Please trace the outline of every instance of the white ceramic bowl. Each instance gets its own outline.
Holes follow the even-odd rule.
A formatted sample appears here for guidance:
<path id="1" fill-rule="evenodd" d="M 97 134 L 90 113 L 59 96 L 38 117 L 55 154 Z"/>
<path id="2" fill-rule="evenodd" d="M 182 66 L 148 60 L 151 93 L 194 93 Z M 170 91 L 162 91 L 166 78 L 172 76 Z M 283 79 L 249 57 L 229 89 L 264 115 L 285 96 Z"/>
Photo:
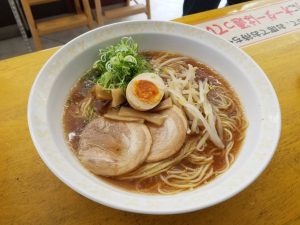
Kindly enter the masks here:
<path id="1" fill-rule="evenodd" d="M 81 194 L 99 203 L 115 208 L 128 211 L 151 214 L 168 214 L 181 213 L 201 209 L 221 202 L 238 193 L 250 184 L 264 169 L 270 160 L 276 148 L 280 133 L 281 121 L 279 104 L 275 92 L 265 74 L 253 60 L 241 50 L 226 41 L 207 32 L 191 26 L 171 22 L 149 21 L 137 21 L 120 23 L 106 26 L 87 32 L 68 43 L 52 56 L 40 71 L 31 90 L 28 107 L 28 117 L 30 132 L 35 146 L 41 157 L 53 173 L 69 186 Z M 99 48 L 112 44 L 124 36 L 131 36 L 139 43 L 141 50 L 165 50 L 171 52 L 175 52 L 198 59 L 217 71 L 226 79 L 235 90 L 240 98 L 249 122 L 245 140 L 239 155 L 229 170 L 206 185 L 194 190 L 170 196 L 148 195 L 130 192 L 123 190 L 104 182 L 86 170 L 79 162 L 68 147 L 64 139 L 62 123 L 63 106 L 70 89 L 96 59 Z"/>

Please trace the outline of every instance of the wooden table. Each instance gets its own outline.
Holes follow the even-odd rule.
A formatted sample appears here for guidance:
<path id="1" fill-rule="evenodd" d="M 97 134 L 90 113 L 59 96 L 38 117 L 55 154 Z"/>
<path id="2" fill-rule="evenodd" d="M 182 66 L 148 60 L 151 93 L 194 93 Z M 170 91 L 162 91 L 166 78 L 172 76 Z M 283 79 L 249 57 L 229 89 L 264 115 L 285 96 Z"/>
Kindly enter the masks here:
<path id="1" fill-rule="evenodd" d="M 38 155 L 32 143 L 28 129 L 26 116 L 28 95 L 33 81 L 41 67 L 58 48 L 42 51 L 6 60 L 0 62 L 0 204 L 0 224 L 6 225 L 13 224 L 30 225 L 65 224 L 76 225 L 91 224 L 104 225 L 140 224 L 147 225 L 170 224 L 175 225 L 200 224 L 235 225 L 264 224 L 271 225 L 275 224 L 285 225 L 300 224 L 300 34 L 299 30 L 288 34 L 244 48 L 247 53 L 259 64 L 269 77 L 277 93 L 282 111 L 282 133 L 278 148 L 270 164 L 260 177 L 244 191 L 232 198 L 218 205 L 196 212 L 179 215 L 151 216 L 124 212 L 109 208 L 93 202 L 78 194 L 65 185 L 50 172 Z M 241 9 L 244 4 L 194 15 L 178 20 L 184 22 L 193 23 L 209 19 Z"/>

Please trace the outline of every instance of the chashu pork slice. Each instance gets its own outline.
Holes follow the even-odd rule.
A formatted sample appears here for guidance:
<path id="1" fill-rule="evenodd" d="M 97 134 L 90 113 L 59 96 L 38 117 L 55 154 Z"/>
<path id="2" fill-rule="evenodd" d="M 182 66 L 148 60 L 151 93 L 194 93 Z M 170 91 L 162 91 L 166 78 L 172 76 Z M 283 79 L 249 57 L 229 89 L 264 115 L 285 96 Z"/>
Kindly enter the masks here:
<path id="1" fill-rule="evenodd" d="M 162 126 L 157 126 L 149 123 L 148 125 L 152 138 L 152 145 L 148 156 L 145 162 L 156 162 L 167 158 L 173 155 L 178 152 L 184 143 L 186 137 L 187 129 L 187 120 L 184 113 L 181 109 L 174 105 L 169 109 L 165 110 L 160 113 L 167 116 Z"/>
<path id="2" fill-rule="evenodd" d="M 84 129 L 80 137 L 78 157 L 84 166 L 96 175 L 109 176 L 116 176 L 124 174 L 133 170 L 144 162 L 149 153 L 152 142 L 152 139 L 149 131 L 146 125 L 140 123 L 115 121 L 107 119 L 102 116 L 90 122 Z"/>

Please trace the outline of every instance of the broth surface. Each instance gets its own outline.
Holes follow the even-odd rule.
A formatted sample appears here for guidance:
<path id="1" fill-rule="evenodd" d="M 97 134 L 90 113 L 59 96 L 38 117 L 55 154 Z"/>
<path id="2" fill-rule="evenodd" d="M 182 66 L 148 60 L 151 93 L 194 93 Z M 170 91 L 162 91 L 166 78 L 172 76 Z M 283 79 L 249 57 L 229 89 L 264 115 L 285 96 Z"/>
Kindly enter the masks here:
<path id="1" fill-rule="evenodd" d="M 94 71 L 89 71 L 84 77 L 80 79 L 72 89 L 66 102 L 63 122 L 66 139 L 75 155 L 77 154 L 80 137 L 80 134 L 89 121 L 83 118 L 80 114 L 80 103 L 86 98 L 91 96 L 91 90 L 94 86 L 93 77 L 99 75 Z M 231 164 L 237 156 L 243 140 L 247 123 L 238 97 L 228 83 L 215 71 L 203 64 L 191 58 L 187 58 L 184 62 L 198 68 L 196 71 L 196 80 L 202 80 L 207 79 L 209 84 L 217 87 L 220 86 L 224 89 L 234 103 L 234 106 L 223 112 L 229 117 L 234 117 L 239 112 L 242 116 L 238 127 L 232 132 L 234 144 L 230 151 L 231 155 L 229 158 Z M 141 190 L 146 193 L 157 193 L 156 186 L 160 180 L 158 175 L 143 181 L 133 179 L 131 180 L 118 180 L 114 178 L 110 178 L 98 177 L 116 186 L 132 191 Z M 208 139 L 207 144 L 202 153 L 205 155 L 211 155 L 213 151 L 213 161 L 212 166 L 215 171 L 221 171 L 226 165 L 226 160 L 224 151 L 215 147 L 213 143 Z M 104 101 L 92 99 L 92 106 L 97 115 L 103 115 L 107 110 L 109 105 L 109 101 Z M 150 61 L 160 57 L 166 52 L 142 52 L 141 54 Z M 183 159 L 177 166 L 179 168 L 186 166 L 195 170 L 197 170 L 196 166 Z M 208 94 L 208 100 L 213 103 L 216 99 L 217 93 L 211 90 Z M 168 58 L 177 57 L 181 57 L 181 55 L 168 53 Z M 218 175 L 213 175 L 202 184 L 204 184 Z M 226 131 L 222 141 L 226 144 Z M 193 138 L 193 135 L 188 135 L 188 138 Z M 162 182 L 160 185 L 164 185 Z"/>

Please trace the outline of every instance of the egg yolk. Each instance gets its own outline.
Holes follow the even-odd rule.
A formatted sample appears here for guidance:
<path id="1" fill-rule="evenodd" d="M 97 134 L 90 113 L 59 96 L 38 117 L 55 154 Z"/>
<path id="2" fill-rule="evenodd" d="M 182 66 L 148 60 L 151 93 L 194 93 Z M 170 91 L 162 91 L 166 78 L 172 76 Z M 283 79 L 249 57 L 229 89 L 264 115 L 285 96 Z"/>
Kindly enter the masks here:
<path id="1" fill-rule="evenodd" d="M 142 101 L 148 103 L 154 103 L 156 102 L 159 95 L 159 90 L 156 85 L 151 82 L 147 80 L 136 80 L 134 84 L 134 94 Z"/>

